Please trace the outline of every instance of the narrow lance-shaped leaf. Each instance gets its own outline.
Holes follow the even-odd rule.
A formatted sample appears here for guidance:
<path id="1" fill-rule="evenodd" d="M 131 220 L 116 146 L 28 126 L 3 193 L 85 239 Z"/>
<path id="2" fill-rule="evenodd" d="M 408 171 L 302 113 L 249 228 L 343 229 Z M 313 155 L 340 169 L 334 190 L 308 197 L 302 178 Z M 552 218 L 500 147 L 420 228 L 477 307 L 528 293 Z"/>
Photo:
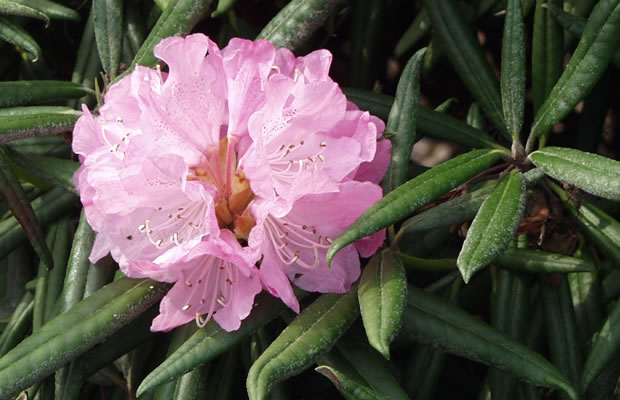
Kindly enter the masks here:
<path id="1" fill-rule="evenodd" d="M 270 387 L 278 380 L 300 372 L 311 365 L 322 353 L 326 352 L 349 327 L 359 314 L 356 286 L 348 293 L 344 295 L 332 294 L 324 294 L 311 305 L 304 310 L 269 346 L 254 363 L 248 373 L 246 385 L 250 400 L 265 400 L 268 396 Z"/>
<path id="2" fill-rule="evenodd" d="M 620 265 L 620 222 L 586 200 L 581 200 L 577 208 L 573 203 L 567 193 L 562 190 L 559 186 L 552 182 L 548 181 L 549 186 L 560 198 L 564 202 L 564 206 L 570 215 L 575 218 L 581 231 L 586 235 L 589 240 L 597 246 L 606 257 L 613 261 L 616 265 Z"/>
<path id="3" fill-rule="evenodd" d="M 561 389 L 573 399 L 577 400 L 577 392 L 557 368 L 540 355 L 524 345 L 512 339 L 448 302 L 409 285 L 408 292 L 408 306 L 405 312 L 404 327 L 407 334 L 412 337 L 449 352 L 482 362 L 508 373 L 520 379 L 539 385 L 549 386 Z"/>
<path id="4" fill-rule="evenodd" d="M 152 371 L 143 380 L 137 391 L 138 396 L 155 387 L 180 376 L 194 368 L 207 362 L 225 352 L 255 331 L 272 320 L 286 308 L 280 300 L 263 292 L 255 298 L 255 305 L 249 316 L 243 321 L 241 326 L 237 331 L 227 332 L 220 328 L 215 321 L 210 321 L 205 328 L 199 330 L 162 363 Z M 300 299 L 304 297 L 306 293 L 301 293 L 296 296 Z"/>
<path id="5" fill-rule="evenodd" d="M 503 268 L 510 269 L 516 271 L 536 273 L 566 273 L 595 272 L 597 268 L 595 264 L 583 259 L 554 253 L 550 253 L 538 250 L 528 249 L 510 248 L 496 258 L 496 262 Z M 431 259 L 415 257 L 400 253 L 398 254 L 407 268 L 424 271 L 450 271 L 456 269 L 457 265 L 455 258 Z"/>
<path id="6" fill-rule="evenodd" d="M 583 363 L 583 359 L 579 342 L 574 310 L 566 275 L 554 277 L 549 277 L 548 281 L 541 285 L 542 302 L 545 318 L 545 330 L 547 334 L 547 341 L 551 360 L 569 379 L 575 388 L 580 392 L 580 379 Z"/>
<path id="7" fill-rule="evenodd" d="M 74 10 L 70 8 L 49 0 L 18 0 L 22 4 L 37 9 L 47 15 L 50 19 L 55 20 L 80 21 L 80 15 Z"/>
<path id="8" fill-rule="evenodd" d="M 69 210 L 77 199 L 75 195 L 59 188 L 55 188 L 32 201 L 32 207 L 41 226 L 45 226 L 57 219 Z M 27 242 L 27 236 L 15 217 L 13 216 L 0 221 L 0 260 L 21 244 Z"/>
<path id="9" fill-rule="evenodd" d="M 364 381 L 368 383 L 369 387 L 393 400 L 408 400 L 410 399 L 393 374 L 377 353 L 373 350 L 363 338 L 363 334 L 354 327 L 335 345 L 345 359 L 349 362 L 356 372 L 354 376 L 358 375 L 362 377 Z"/>
<path id="10" fill-rule="evenodd" d="M 82 211 L 77 229 L 74 236 L 65 279 L 61 295 L 58 300 L 56 305 L 54 314 L 58 314 L 66 311 L 79 302 L 83 297 L 88 272 L 90 264 L 88 258 L 91 252 L 95 237 L 95 234 L 87 222 L 84 211 Z"/>
<path id="11" fill-rule="evenodd" d="M 430 17 L 423 7 L 418 13 L 415 18 L 407 30 L 398 41 L 394 49 L 394 53 L 397 58 L 399 58 L 411 48 L 423 37 L 427 34 L 431 27 Z"/>
<path id="12" fill-rule="evenodd" d="M 399 240 L 404 234 L 412 232 L 424 232 L 438 227 L 459 224 L 474 218 L 481 205 L 493 190 L 494 186 L 484 186 L 473 191 L 447 201 L 420 213 L 412 217 L 403 223 L 394 241 Z M 523 173 L 524 180 L 527 187 L 536 183 L 545 176 L 544 172 L 540 169 L 536 168 Z"/>
<path id="13" fill-rule="evenodd" d="M 574 308 L 581 348 L 584 355 L 589 350 L 590 340 L 592 336 L 603 324 L 605 318 L 602 291 L 602 280 L 597 270 L 593 269 L 592 271 L 579 273 L 572 273 L 567 275 L 573 306 Z M 576 258 L 581 259 L 586 262 L 594 263 L 594 259 L 590 252 L 584 248 L 580 248 L 575 253 Z"/>
<path id="14" fill-rule="evenodd" d="M 416 126 L 417 130 L 429 136 L 451 141 L 473 148 L 487 148 L 506 149 L 480 129 L 474 128 L 448 115 L 436 110 L 433 110 L 423 106 L 419 106 Z M 383 120 L 387 120 L 394 100 L 391 96 L 380 94 L 365 90 L 353 88 L 344 88 L 343 90 L 349 100 L 357 104 L 360 109 L 369 111 Z"/>
<path id="15" fill-rule="evenodd" d="M 477 150 L 459 156 L 445 162 L 425 172 L 397 188 L 373 205 L 337 238 L 331 244 L 327 253 L 327 259 L 328 265 L 337 252 L 344 247 L 353 242 L 378 231 L 408 216 L 420 207 L 433 201 L 443 194 L 458 186 L 493 164 L 500 158 L 502 152 L 497 150 Z"/>
<path id="16" fill-rule="evenodd" d="M 35 60 L 40 58 L 42 54 L 39 46 L 29 33 L 19 25 L 6 18 L 5 18 L 0 15 L 0 39 L 8 42 L 16 46 L 22 47 L 24 49 L 33 56 Z"/>
<path id="17" fill-rule="evenodd" d="M 505 122 L 509 132 L 513 138 L 513 143 L 518 142 L 523 120 L 525 93 L 525 49 L 523 25 L 523 19 L 520 0 L 508 0 L 504 28 L 504 32 L 502 48 L 501 79 L 501 87 L 502 105 Z"/>
<path id="18" fill-rule="evenodd" d="M 546 5 L 546 7 L 559 24 L 568 32 L 576 38 L 580 38 L 583 32 L 588 19 L 567 12 L 553 5 Z M 616 66 L 620 66 L 620 49 L 617 49 L 612 57 L 612 61 Z M 578 2 L 580 4 L 586 2 Z"/>
<path id="19" fill-rule="evenodd" d="M 564 35 L 561 28 L 549 14 L 546 5 L 562 5 L 563 0 L 535 0 L 536 6 L 534 14 L 534 24 L 532 38 L 531 72 L 532 78 L 532 98 L 533 108 L 535 113 L 539 110 L 558 79 L 562 72 L 564 51 L 563 40 Z"/>
<path id="20" fill-rule="evenodd" d="M 7 353 L 9 349 L 13 348 L 18 343 L 24 338 L 30 329 L 32 322 L 33 300 L 33 295 L 31 291 L 26 291 L 20 302 L 15 309 L 8 322 L 4 328 L 0 337 L 0 357 Z"/>
<path id="21" fill-rule="evenodd" d="M 97 47 L 98 52 L 105 72 L 113 79 L 117 76 L 119 69 L 121 59 L 123 38 L 124 0 L 93 0 L 94 18 L 94 29 Z"/>
<path id="22" fill-rule="evenodd" d="M 295 50 L 309 39 L 311 35 L 319 29 L 327 19 L 331 15 L 335 12 L 342 0 L 292 0 L 264 27 L 257 37 L 257 39 L 265 39 L 270 41 L 277 47 L 284 47 Z"/>
<path id="23" fill-rule="evenodd" d="M 124 326 L 93 348 L 56 371 L 54 375 L 55 383 L 55 400 L 72 400 L 77 399 L 82 388 L 84 379 L 94 374 L 141 344 L 153 338 L 157 334 L 150 331 L 152 320 L 159 314 L 159 307 L 155 304 L 149 309 L 139 315 L 136 319 Z"/>
<path id="24" fill-rule="evenodd" d="M 12 81 L 0 82 L 0 107 L 8 107 L 34 104 L 61 99 L 76 98 L 82 97 L 92 91 L 80 84 L 66 81 L 44 80 L 32 81 Z"/>
<path id="25" fill-rule="evenodd" d="M 472 29 L 467 22 L 460 9 L 459 3 L 454 0 L 425 0 L 424 5 L 432 21 L 434 30 L 440 39 L 442 47 L 459 76 L 485 112 L 504 136 L 510 140 L 510 136 L 505 125 L 502 110 L 502 105 L 499 86 L 496 78 Z"/>
<path id="26" fill-rule="evenodd" d="M 45 22 L 46 28 L 50 21 L 48 16 L 35 8 L 22 4 L 12 0 L 0 0 L 0 14 L 27 17 L 36 18 L 41 20 Z"/>
<path id="27" fill-rule="evenodd" d="M 36 114 L 25 114 L 0 116 L 0 144 L 11 141 L 21 139 L 28 137 L 37 136 L 51 135 L 69 131 L 73 129 L 74 124 L 81 115 L 81 112 L 70 110 L 72 111 L 55 112 L 51 112 Z"/>
<path id="28" fill-rule="evenodd" d="M 46 298 L 44 299 L 45 307 L 45 323 L 57 315 L 54 310 L 54 306 L 62 290 L 67 269 L 67 263 L 71 249 L 73 234 L 73 227 L 69 217 L 65 215 L 56 223 L 57 227 L 53 240 L 53 245 L 49 246 L 51 250 L 55 268 L 47 273 L 47 279 Z"/>
<path id="29" fill-rule="evenodd" d="M 419 93 L 419 72 L 426 48 L 417 51 L 407 63 L 399 81 L 394 102 L 392 106 L 386 126 L 386 133 L 391 136 L 392 146 L 391 162 L 384 178 L 384 193 L 388 193 L 405 182 L 407 179 L 409 162 L 411 157 L 411 153 L 416 137 L 416 121 L 418 113 Z"/>
<path id="30" fill-rule="evenodd" d="M 520 274 L 512 271 L 504 270 L 499 269 L 497 276 L 497 283 L 494 287 L 492 294 L 491 305 L 492 303 L 491 312 L 492 325 L 497 329 L 511 338 L 523 342 L 527 329 L 527 323 L 529 315 L 529 285 L 524 274 Z M 517 382 L 514 378 L 495 369 L 489 369 L 489 386 L 493 397 L 501 399 L 510 399 L 516 388 Z"/>
<path id="31" fill-rule="evenodd" d="M 406 301 L 406 274 L 400 258 L 387 249 L 375 255 L 364 268 L 359 284 L 358 297 L 363 322 L 370 345 L 382 354 L 385 358 L 390 359 L 389 345 L 400 329 L 402 316 Z"/>
<path id="32" fill-rule="evenodd" d="M 507 248 L 512 240 L 522 218 L 525 208 L 526 192 L 522 174 L 517 171 L 512 171 L 501 180 L 490 195 L 482 204 L 468 232 L 457 260 L 457 264 L 466 284 L 473 274 L 490 263 Z"/>
<path id="33" fill-rule="evenodd" d="M 361 384 L 350 378 L 346 374 L 331 366 L 320 364 L 315 370 L 329 379 L 338 389 L 345 399 L 350 400 L 388 400 L 389 398 Z"/>
<path id="34" fill-rule="evenodd" d="M 548 175 L 556 179 L 578 187 L 592 194 L 613 200 L 620 200 L 620 162 L 609 158 L 590 153 L 584 152 L 574 149 L 558 147 L 546 147 L 529 155 L 531 161 Z"/>
<path id="35" fill-rule="evenodd" d="M 30 202 L 26 196 L 19 181 L 12 171 L 9 158 L 5 149 L 0 146 L 0 194 L 15 217 L 24 229 L 29 240 L 41 260 L 49 269 L 53 269 L 53 262 L 51 253 L 46 244 L 45 237 Z"/>
<path id="36" fill-rule="evenodd" d="M 232 10 L 237 1 L 238 0 L 218 0 L 218 4 L 217 5 L 216 10 L 211 13 L 211 17 L 215 17 L 223 15 L 227 13 L 231 10 Z"/>
<path id="37" fill-rule="evenodd" d="M 594 380 L 603 370 L 612 359 L 617 355 L 620 350 L 620 302 L 616 302 L 607 319 L 594 339 L 591 348 L 584 365 L 581 380 L 582 390 L 585 392 Z"/>
<path id="38" fill-rule="evenodd" d="M 620 42 L 620 0 L 602 0 L 593 8 L 579 43 L 569 63 L 543 105 L 537 113 L 532 127 L 531 136 L 536 137 L 547 131 L 557 122 L 566 116 L 584 97 L 596 83 L 605 70 Z"/>
<path id="39" fill-rule="evenodd" d="M 351 55 L 349 67 L 349 81 L 352 86 L 357 87 L 371 89 L 375 81 L 377 67 L 383 58 L 379 56 L 379 52 L 382 47 L 382 40 L 384 28 L 385 15 L 386 6 L 385 2 L 370 0 L 357 0 L 352 2 L 353 8 L 351 27 L 352 25 L 350 47 Z"/>
<path id="40" fill-rule="evenodd" d="M 95 10 L 91 7 L 88 18 L 84 27 L 71 78 L 72 82 L 80 83 L 90 88 L 94 88 L 95 79 L 99 74 L 101 70 L 101 63 L 96 44 L 94 28 L 94 16 Z M 73 108 L 79 108 L 80 104 L 85 102 L 84 98 L 71 101 L 67 104 Z"/>
<path id="41" fill-rule="evenodd" d="M 70 192 L 77 193 L 73 183 L 72 178 L 75 172 L 80 166 L 79 162 L 58 158 L 34 155 L 30 154 L 26 155 L 13 150 L 10 154 L 13 161 L 26 171 L 34 176 L 52 184 L 62 187 Z"/>
<path id="42" fill-rule="evenodd" d="M 478 103 L 474 102 L 470 105 L 467 114 L 466 119 L 466 123 L 470 126 L 474 128 L 482 130 L 484 125 L 483 117 Z"/>
<path id="43" fill-rule="evenodd" d="M 124 278 L 116 281 L 79 303 L 67 312 L 55 318 L 0 359 L 0 374 L 1 400 L 13 399 L 20 391 L 39 381 L 78 355 L 84 352 L 135 318 L 163 296 L 169 285 L 149 280 L 135 280 Z"/>
<path id="44" fill-rule="evenodd" d="M 345 358 L 341 350 L 337 347 L 320 357 L 317 361 L 318 368 L 315 368 L 316 371 L 329 378 L 344 397 L 351 400 L 363 399 L 367 398 L 372 399 L 386 399 L 383 395 L 373 390 L 369 384 L 350 361 L 351 360 Z M 339 377 L 346 377 L 346 381 L 338 381 Z M 328 371 L 324 370 L 319 370 L 321 367 L 330 369 Z M 335 375 L 331 375 L 332 371 Z"/>
<path id="45" fill-rule="evenodd" d="M 579 258 L 573 257 L 531 249 L 518 249 L 512 248 L 507 250 L 497 258 L 497 262 L 501 267 L 511 269 L 517 271 L 522 271 L 538 273 L 550 273 L 554 272 L 559 273 L 593 272 L 597 269 L 593 263 Z"/>

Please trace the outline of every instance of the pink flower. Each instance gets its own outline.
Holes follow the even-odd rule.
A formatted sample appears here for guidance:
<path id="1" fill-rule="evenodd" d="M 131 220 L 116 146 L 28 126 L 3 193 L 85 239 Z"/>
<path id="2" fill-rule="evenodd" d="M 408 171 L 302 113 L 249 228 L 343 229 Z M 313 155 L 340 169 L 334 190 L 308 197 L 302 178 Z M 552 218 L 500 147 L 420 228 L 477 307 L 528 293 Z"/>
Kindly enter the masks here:
<path id="1" fill-rule="evenodd" d="M 247 249 L 243 249 L 229 230 L 222 230 L 221 235 L 217 240 L 204 240 L 181 258 L 163 256 L 153 262 L 145 261 L 132 262 L 132 272 L 135 277 L 147 277 L 161 281 L 177 282 L 160 303 L 160 315 L 153 320 L 152 331 L 167 331 L 187 322 L 195 319 L 199 326 L 204 326 L 212 317 L 226 332 L 238 329 L 242 320 L 249 316 L 255 297 L 262 289 L 256 268 Z"/>
<path id="2" fill-rule="evenodd" d="M 309 291 L 340 293 L 347 292 L 360 275 L 360 264 L 358 252 L 365 256 L 371 256 L 378 248 L 385 238 L 385 231 L 381 231 L 353 245 L 348 246 L 339 252 L 328 267 L 325 262 L 326 252 L 332 239 L 336 237 L 371 205 L 382 197 L 382 190 L 378 185 L 368 182 L 349 181 L 332 185 L 331 190 L 305 196 L 297 200 L 289 212 L 280 216 L 272 214 L 269 210 L 274 205 L 265 200 L 257 200 L 253 204 L 257 218 L 257 227 L 252 230 L 249 240 L 250 246 L 256 248 L 263 256 L 260 268 L 261 279 L 268 290 L 275 296 L 279 297 L 292 309 L 299 313 L 299 304 L 294 294 L 289 280 L 302 289 Z"/>
<path id="3" fill-rule="evenodd" d="M 89 222 L 98 235 L 90 258 L 93 262 L 110 253 L 128 277 L 146 277 L 175 284 L 160 304 L 160 314 L 153 322 L 152 330 L 168 330 L 194 319 L 202 326 L 212 318 L 225 330 L 236 330 L 251 310 L 254 298 L 263 286 L 296 311 L 300 310 L 290 282 L 306 290 L 325 292 L 346 292 L 360 275 L 359 256 L 371 256 L 384 240 L 382 231 L 342 250 L 329 269 L 325 264 L 325 253 L 330 242 L 382 195 L 378 183 L 389 162 L 389 141 L 377 141 L 384 128 L 383 122 L 349 103 L 335 82 L 328 77 L 331 54 L 323 49 L 299 58 L 286 49 L 276 49 L 269 42 L 234 39 L 222 51 L 203 34 L 163 39 L 153 53 L 168 65 L 168 73 L 138 66 L 135 71 L 110 88 L 96 117 L 87 108 L 75 127 L 73 147 L 83 164 L 73 177 Z"/>

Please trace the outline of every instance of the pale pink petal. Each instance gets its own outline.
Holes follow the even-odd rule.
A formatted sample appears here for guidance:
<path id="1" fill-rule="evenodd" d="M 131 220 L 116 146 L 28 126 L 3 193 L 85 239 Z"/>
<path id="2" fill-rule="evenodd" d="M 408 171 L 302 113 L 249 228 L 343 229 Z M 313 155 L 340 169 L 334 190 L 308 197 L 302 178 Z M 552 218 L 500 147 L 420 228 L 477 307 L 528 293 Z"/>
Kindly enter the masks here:
<path id="1" fill-rule="evenodd" d="M 375 156 L 373 160 L 369 162 L 365 162 L 361 164 L 355 174 L 354 179 L 358 181 L 367 181 L 375 183 L 379 183 L 382 179 L 389 165 L 391 157 L 391 150 L 392 146 L 390 141 L 386 139 L 378 142 Z"/>
<path id="2" fill-rule="evenodd" d="M 368 182 L 349 181 L 340 184 L 337 191 L 329 193 L 311 194 L 297 200 L 289 213 L 280 217 L 268 215 L 262 220 L 257 218 L 257 228 L 261 234 L 251 245 L 260 245 L 264 256 L 260 266 L 261 280 L 276 295 L 281 297 L 286 288 L 281 277 L 282 271 L 296 284 L 306 290 L 325 292 L 343 292 L 350 289 L 352 283 L 358 279 L 360 271 L 357 245 L 348 246 L 335 257 L 330 268 L 325 264 L 326 253 L 332 239 L 336 237 L 369 207 L 381 197 L 382 190 L 378 185 Z M 366 257 L 375 252 L 381 244 L 384 238 L 383 230 L 360 244 L 360 248 Z"/>
<path id="3" fill-rule="evenodd" d="M 242 320 L 247 317 L 252 307 L 254 296 L 262 289 L 255 267 L 247 262 L 244 256 L 245 252 L 228 231 L 223 231 L 222 236 L 216 240 L 204 241 L 193 249 L 188 255 L 172 264 L 167 266 L 172 269 L 171 274 L 176 274 L 176 283 L 160 303 L 160 315 L 154 319 L 151 329 L 155 331 L 166 331 L 199 317 L 202 323 L 213 317 L 226 331 L 238 329 Z M 145 264 L 141 266 L 143 274 L 148 276 L 150 267 L 154 276 L 161 277 L 162 271 L 166 266 L 158 266 Z"/>
<path id="4" fill-rule="evenodd" d="M 205 153 L 213 146 L 219 144 L 221 128 L 226 122 L 226 82 L 221 79 L 224 75 L 221 54 L 216 44 L 203 35 L 195 34 L 185 38 L 173 37 L 164 39 L 155 47 L 154 54 L 168 65 L 169 73 L 159 95 L 155 95 L 147 103 L 147 119 L 143 119 L 142 124 L 148 123 L 148 117 L 155 120 L 150 124 L 150 128 L 163 135 L 163 139 L 183 142 L 190 145 L 198 151 Z M 167 138 L 171 130 L 177 138 Z M 186 156 L 181 148 L 179 153 Z M 167 151 L 176 151 L 172 147 Z M 165 142 L 160 145 L 166 146 Z"/>
<path id="5" fill-rule="evenodd" d="M 105 233 L 100 233 L 96 235 L 94 243 L 89 257 L 89 261 L 94 264 L 110 252 L 110 246 L 108 240 Z"/>
<path id="6" fill-rule="evenodd" d="M 247 131 L 247 126 L 250 115 L 258 109 L 265 101 L 264 86 L 272 67 L 275 55 L 275 48 L 270 42 L 263 40 L 255 41 L 233 38 L 222 52 L 223 62 L 228 88 L 228 107 L 229 115 L 228 136 L 239 136 Z"/>

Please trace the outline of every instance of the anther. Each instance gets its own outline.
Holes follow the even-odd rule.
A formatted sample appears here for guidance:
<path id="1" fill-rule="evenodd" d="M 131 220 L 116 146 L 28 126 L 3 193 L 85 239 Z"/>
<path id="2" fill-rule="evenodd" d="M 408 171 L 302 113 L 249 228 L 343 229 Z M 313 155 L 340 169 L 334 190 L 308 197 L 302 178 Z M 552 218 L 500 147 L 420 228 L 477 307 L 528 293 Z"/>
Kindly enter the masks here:
<path id="1" fill-rule="evenodd" d="M 191 308 L 191 304 L 185 304 L 182 308 L 183 311 L 186 311 L 190 309 Z"/>

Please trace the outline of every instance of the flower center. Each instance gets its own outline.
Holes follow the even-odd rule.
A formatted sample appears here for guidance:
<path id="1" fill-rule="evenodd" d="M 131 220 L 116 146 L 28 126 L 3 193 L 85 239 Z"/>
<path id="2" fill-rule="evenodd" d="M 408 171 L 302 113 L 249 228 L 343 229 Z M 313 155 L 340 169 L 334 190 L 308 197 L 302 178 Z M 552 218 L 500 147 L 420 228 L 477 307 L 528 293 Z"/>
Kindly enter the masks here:
<path id="1" fill-rule="evenodd" d="M 199 180 L 209 184 L 216 188 L 217 192 L 215 200 L 215 211 L 219 227 L 232 229 L 238 238 L 247 240 L 249 232 L 255 223 L 247 208 L 254 195 L 244 174 L 238 167 L 234 141 L 229 142 L 227 137 L 220 141 L 219 148 L 215 149 L 207 154 L 203 162 L 192 169 L 186 180 Z"/>

